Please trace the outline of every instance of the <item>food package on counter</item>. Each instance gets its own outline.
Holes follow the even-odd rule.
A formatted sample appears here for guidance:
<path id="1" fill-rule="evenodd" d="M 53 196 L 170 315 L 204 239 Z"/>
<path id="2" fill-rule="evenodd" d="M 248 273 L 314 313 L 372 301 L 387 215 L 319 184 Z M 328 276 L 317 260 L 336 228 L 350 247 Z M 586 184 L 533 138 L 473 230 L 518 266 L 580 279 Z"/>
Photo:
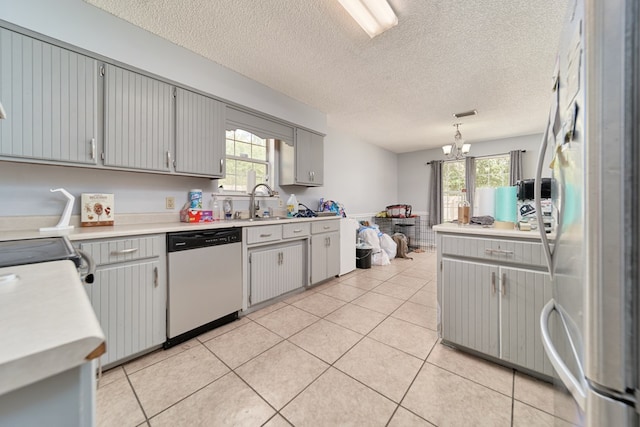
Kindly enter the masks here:
<path id="1" fill-rule="evenodd" d="M 395 205 L 391 205 L 386 207 L 386 213 L 387 217 L 396 218 L 407 218 L 411 217 L 411 213 L 412 209 L 411 205 L 405 204 L 399 204 Z"/>
<path id="2" fill-rule="evenodd" d="M 193 223 L 213 222 L 213 211 L 207 210 L 193 209 L 189 208 L 189 203 L 187 203 L 180 212 L 180 222 Z"/>
<path id="3" fill-rule="evenodd" d="M 81 196 L 81 226 L 110 226 L 114 225 L 114 218 L 115 214 L 114 207 L 114 194 L 84 193 Z"/>

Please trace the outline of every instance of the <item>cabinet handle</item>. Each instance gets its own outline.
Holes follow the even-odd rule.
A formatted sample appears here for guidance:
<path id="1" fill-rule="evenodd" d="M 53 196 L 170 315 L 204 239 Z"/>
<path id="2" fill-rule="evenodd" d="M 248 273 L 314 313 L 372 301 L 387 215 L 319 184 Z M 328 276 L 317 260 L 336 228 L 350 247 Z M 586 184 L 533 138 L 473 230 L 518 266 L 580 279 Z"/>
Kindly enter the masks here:
<path id="1" fill-rule="evenodd" d="M 111 255 L 123 255 L 133 253 L 139 250 L 137 249 L 139 248 L 129 248 L 131 249 L 126 249 L 117 251 L 113 251 L 112 250 Z"/>
<path id="2" fill-rule="evenodd" d="M 309 181 L 312 181 L 312 173 L 310 170 L 308 173 L 309 179 Z"/>
<path id="3" fill-rule="evenodd" d="M 331 228 L 330 226 L 325 226 L 327 225 L 323 226 L 323 229 L 327 230 Z"/>
<path id="4" fill-rule="evenodd" d="M 328 242 L 328 246 L 331 246 L 331 237 L 329 237 L 327 238 Z"/>
<path id="5" fill-rule="evenodd" d="M 498 255 L 502 255 L 509 256 L 514 254 L 514 252 L 500 249 L 485 249 L 485 254 L 492 255 L 496 254 Z"/>
<path id="6" fill-rule="evenodd" d="M 158 285 L 158 267 L 154 267 L 154 287 L 157 287 Z"/>
<path id="7" fill-rule="evenodd" d="M 504 272 L 502 275 L 501 287 L 502 285 L 502 295 L 503 297 L 506 296 L 506 275 Z"/>
<path id="8" fill-rule="evenodd" d="M 220 165 L 219 172 L 222 173 L 223 173 L 223 161 L 225 160 L 221 159 L 220 160 Z"/>
<path id="9" fill-rule="evenodd" d="M 496 272 L 492 272 L 491 275 L 491 291 L 494 296 L 496 293 L 495 273 Z"/>
<path id="10" fill-rule="evenodd" d="M 272 235 L 272 233 L 267 233 L 269 234 L 260 234 L 261 239 L 262 238 L 271 237 Z"/>
<path id="11" fill-rule="evenodd" d="M 90 144 L 91 142 L 90 151 L 90 156 L 91 160 L 95 160 L 96 158 L 96 139 L 94 138 L 92 138 Z"/>
<path id="12" fill-rule="evenodd" d="M 294 233 L 298 233 L 302 232 L 302 229 L 294 229 L 293 231 Z"/>
<path id="13" fill-rule="evenodd" d="M 311 173 L 311 179 L 314 183 L 315 179 L 315 173 L 313 170 Z"/>
<path id="14" fill-rule="evenodd" d="M 166 155 L 167 163 L 166 161 L 167 168 L 170 168 L 171 162 L 171 154 L 169 150 L 168 152 L 167 150 Z"/>

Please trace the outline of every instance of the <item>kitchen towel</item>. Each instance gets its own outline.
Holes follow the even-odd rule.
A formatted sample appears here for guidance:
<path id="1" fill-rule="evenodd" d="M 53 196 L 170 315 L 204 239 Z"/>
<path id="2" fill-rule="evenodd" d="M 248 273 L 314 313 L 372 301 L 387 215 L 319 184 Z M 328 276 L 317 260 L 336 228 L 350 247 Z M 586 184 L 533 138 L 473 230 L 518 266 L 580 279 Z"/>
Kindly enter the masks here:
<path id="1" fill-rule="evenodd" d="M 475 201 L 477 205 L 474 210 L 474 216 L 488 216 L 495 217 L 495 188 L 478 188 L 476 191 Z"/>
<path id="2" fill-rule="evenodd" d="M 495 217 L 496 221 L 515 223 L 517 218 L 517 190 L 516 186 L 511 186 L 509 187 L 497 187 L 495 193 Z"/>

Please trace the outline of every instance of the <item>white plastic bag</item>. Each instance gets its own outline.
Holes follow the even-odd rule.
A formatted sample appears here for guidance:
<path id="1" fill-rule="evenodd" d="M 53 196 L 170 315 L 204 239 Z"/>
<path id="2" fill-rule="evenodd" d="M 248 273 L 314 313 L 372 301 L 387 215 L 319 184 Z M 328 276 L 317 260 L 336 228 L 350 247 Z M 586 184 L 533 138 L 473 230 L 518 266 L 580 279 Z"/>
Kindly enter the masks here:
<path id="1" fill-rule="evenodd" d="M 380 238 L 380 246 L 383 251 L 387 254 L 389 259 L 394 259 L 396 255 L 397 249 L 397 245 L 391 237 L 387 234 L 383 234 Z"/>
<path id="2" fill-rule="evenodd" d="M 388 254 L 383 250 L 379 250 L 378 252 L 374 252 L 372 255 L 372 265 L 376 265 L 381 266 L 388 265 L 390 264 L 390 260 Z"/>
<path id="3" fill-rule="evenodd" d="M 366 228 L 359 232 L 359 236 L 362 240 L 368 244 L 373 247 L 373 253 L 379 252 L 381 248 L 380 245 L 380 241 L 378 237 L 378 233 L 374 230 L 370 228 Z"/>

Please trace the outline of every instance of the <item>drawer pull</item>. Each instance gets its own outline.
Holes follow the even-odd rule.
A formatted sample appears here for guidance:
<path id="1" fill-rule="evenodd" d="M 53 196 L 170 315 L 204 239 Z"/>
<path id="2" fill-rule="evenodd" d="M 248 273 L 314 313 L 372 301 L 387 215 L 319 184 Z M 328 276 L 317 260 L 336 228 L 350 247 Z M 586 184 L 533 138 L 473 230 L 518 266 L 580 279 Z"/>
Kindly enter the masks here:
<path id="1" fill-rule="evenodd" d="M 324 228 L 326 230 L 332 228 L 329 226 L 323 226 L 323 230 Z"/>
<path id="2" fill-rule="evenodd" d="M 116 256 L 119 255 L 124 255 L 137 252 L 138 250 L 138 248 L 129 248 L 131 249 L 127 249 L 116 251 L 112 251 L 111 254 Z"/>
<path id="3" fill-rule="evenodd" d="M 271 237 L 272 235 L 272 233 L 267 233 L 269 234 L 260 234 L 261 239 L 262 238 Z"/>
<path id="4" fill-rule="evenodd" d="M 295 229 L 294 228 L 293 233 L 298 233 L 302 232 L 302 229 Z"/>
<path id="5" fill-rule="evenodd" d="M 500 249 L 485 249 L 485 254 L 492 255 L 497 254 L 495 255 L 499 255 L 510 256 L 514 254 L 514 252 L 513 251 L 509 251 Z"/>

